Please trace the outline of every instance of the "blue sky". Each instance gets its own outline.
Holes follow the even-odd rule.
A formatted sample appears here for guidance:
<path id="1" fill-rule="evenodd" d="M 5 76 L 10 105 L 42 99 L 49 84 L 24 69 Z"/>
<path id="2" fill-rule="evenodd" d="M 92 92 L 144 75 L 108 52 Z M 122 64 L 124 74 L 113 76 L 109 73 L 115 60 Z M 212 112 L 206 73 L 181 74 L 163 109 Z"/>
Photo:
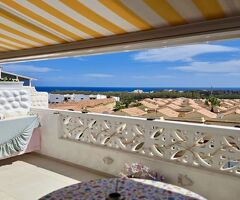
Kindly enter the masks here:
<path id="1" fill-rule="evenodd" d="M 240 40 L 229 40 L 227 41 L 213 42 L 174 47 L 169 47 L 158 49 L 151 49 L 147 50 L 126 52 L 89 56 L 59 59 L 54 59 L 48 60 L 16 63 L 4 65 L 4 70 L 13 72 L 24 75 L 30 76 L 39 79 L 34 84 L 37 86 L 76 86 L 99 87 L 212 87 L 240 87 Z"/>

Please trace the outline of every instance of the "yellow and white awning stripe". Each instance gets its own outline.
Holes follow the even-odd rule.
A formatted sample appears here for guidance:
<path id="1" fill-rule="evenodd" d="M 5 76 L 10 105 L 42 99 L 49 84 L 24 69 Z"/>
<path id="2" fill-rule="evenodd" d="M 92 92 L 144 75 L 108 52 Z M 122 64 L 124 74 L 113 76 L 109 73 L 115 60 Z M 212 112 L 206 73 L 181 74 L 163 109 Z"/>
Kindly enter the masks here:
<path id="1" fill-rule="evenodd" d="M 0 0 L 0 52 L 19 50 L 64 43 L 103 37 L 120 34 L 126 34 L 131 32 L 147 30 L 169 26 L 174 26 L 201 21 L 223 18 L 231 16 L 236 16 L 240 15 L 240 0 Z"/>

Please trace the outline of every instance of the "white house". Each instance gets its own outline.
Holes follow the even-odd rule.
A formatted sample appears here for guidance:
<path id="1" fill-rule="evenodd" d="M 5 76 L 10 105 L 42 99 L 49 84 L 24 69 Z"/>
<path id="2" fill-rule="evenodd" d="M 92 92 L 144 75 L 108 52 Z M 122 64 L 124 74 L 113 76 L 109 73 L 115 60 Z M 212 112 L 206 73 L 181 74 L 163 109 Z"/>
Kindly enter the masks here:
<path id="1" fill-rule="evenodd" d="M 76 102 L 78 102 L 84 100 L 89 100 L 89 98 L 90 100 L 89 95 L 79 94 L 73 94 L 72 100 Z"/>
<path id="2" fill-rule="evenodd" d="M 105 99 L 108 97 L 105 95 L 98 94 L 96 95 L 89 95 L 89 98 L 92 99 Z"/>
<path id="3" fill-rule="evenodd" d="M 144 91 L 139 89 L 135 89 L 137 90 L 132 91 L 132 93 L 136 93 L 139 94 L 144 93 Z"/>
<path id="4" fill-rule="evenodd" d="M 78 102 L 84 100 L 88 100 L 89 98 L 90 100 L 89 95 L 79 94 L 65 94 L 64 97 L 64 101 L 71 101 Z"/>
<path id="5" fill-rule="evenodd" d="M 48 100 L 50 104 L 51 103 L 60 103 L 64 102 L 64 95 L 60 94 L 51 94 L 50 92 Z"/>
<path id="6" fill-rule="evenodd" d="M 73 101 L 73 95 L 71 94 L 65 94 L 64 96 L 63 94 L 64 100 L 62 101 Z"/>
<path id="7" fill-rule="evenodd" d="M 78 101 L 87 100 L 104 99 L 108 98 L 106 97 L 108 96 L 99 94 L 95 95 L 91 94 L 92 95 L 78 94 L 49 94 L 49 103 L 61 103 L 65 101 L 80 102 Z M 110 98 L 114 98 L 116 101 L 120 101 L 120 97 L 113 96 Z"/>
<path id="8" fill-rule="evenodd" d="M 111 96 L 111 98 L 115 99 L 115 101 L 120 101 L 120 97 L 115 96 Z"/>
<path id="9" fill-rule="evenodd" d="M 61 103 L 65 101 L 69 101 L 78 102 L 84 100 L 88 100 L 89 98 L 90 100 L 89 95 L 79 94 L 64 94 L 66 95 L 60 94 L 49 94 L 49 103 Z"/>

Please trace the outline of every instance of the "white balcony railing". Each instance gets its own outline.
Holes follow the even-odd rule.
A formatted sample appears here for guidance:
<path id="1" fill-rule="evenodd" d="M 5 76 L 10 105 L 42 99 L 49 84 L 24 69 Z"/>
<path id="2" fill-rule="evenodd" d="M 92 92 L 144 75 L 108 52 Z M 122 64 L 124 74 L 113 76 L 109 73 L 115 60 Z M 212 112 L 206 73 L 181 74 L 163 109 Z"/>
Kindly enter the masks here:
<path id="1" fill-rule="evenodd" d="M 89 143 L 130 152 L 141 154 L 159 159 L 174 161 L 178 161 L 184 164 L 194 166 L 208 168 L 227 172 L 236 175 L 240 174 L 240 130 L 236 128 L 200 124 L 154 120 L 152 121 L 140 118 L 125 117 L 96 114 L 85 114 L 77 112 L 60 111 L 60 124 L 61 128 L 60 137 L 79 141 L 85 143 Z"/>

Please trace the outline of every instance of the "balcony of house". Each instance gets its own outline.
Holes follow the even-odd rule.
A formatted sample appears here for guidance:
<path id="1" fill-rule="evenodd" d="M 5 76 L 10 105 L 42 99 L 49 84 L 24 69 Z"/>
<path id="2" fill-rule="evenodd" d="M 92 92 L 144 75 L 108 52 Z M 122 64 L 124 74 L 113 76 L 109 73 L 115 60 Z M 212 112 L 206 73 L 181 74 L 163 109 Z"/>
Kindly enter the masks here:
<path id="1" fill-rule="evenodd" d="M 139 163 L 148 167 L 155 172 L 165 177 L 164 182 L 176 185 L 185 192 L 184 188 L 194 192 L 209 200 L 238 200 L 240 195 L 239 185 L 240 181 L 240 129 L 230 127 L 131 117 L 48 109 L 48 93 L 37 93 L 31 86 L 31 78 L 5 72 L 0 70 L 1 79 L 0 96 L 0 199 L 14 199 L 27 200 L 38 199 L 52 192 L 75 183 L 104 178 L 118 177 L 125 170 L 125 164 Z M 86 55 L 105 54 L 103 53 L 166 47 L 218 40 L 240 38 L 240 15 L 239 2 L 235 0 L 229 1 L 189 1 L 185 4 L 174 1 L 112 1 L 97 1 L 93 4 L 88 1 L 47 1 L 0 1 L 1 24 L 0 37 L 0 64 L 15 62 Z M 177 199 L 193 199 L 181 196 Z M 42 71 L 47 71 L 48 67 L 44 67 Z"/>
<path id="2" fill-rule="evenodd" d="M 36 152 L 0 161 L 0 176 L 4 183 L 5 187 L 1 187 L 2 194 L 12 198 L 21 199 L 26 199 L 26 192 L 30 191 L 28 195 L 32 195 L 33 199 L 38 198 L 62 187 L 82 181 L 107 177 L 112 177 L 119 176 L 123 170 L 125 164 L 140 163 L 150 167 L 150 168 L 166 177 L 166 182 L 188 189 L 199 194 L 208 199 L 238 199 L 239 194 L 239 160 L 240 156 L 239 145 L 239 129 L 228 127 L 189 123 L 158 120 L 150 120 L 139 118 L 118 116 L 70 111 L 31 108 L 31 113 L 38 115 L 41 125 L 41 150 Z M 19 182 L 25 182 L 19 186 Z M 39 190 L 34 188 L 41 186 Z"/>
<path id="3" fill-rule="evenodd" d="M 119 177 L 125 169 L 125 164 L 139 163 L 148 167 L 155 172 L 165 177 L 165 183 L 176 185 L 194 192 L 208 199 L 237 199 L 239 195 L 239 165 L 240 159 L 239 128 L 172 121 L 161 119 L 153 119 L 80 112 L 52 109 L 47 109 L 47 94 L 37 92 L 33 88 L 21 86 L 21 83 L 9 82 L 1 87 L 0 93 L 1 97 L 0 102 L 1 115 L 0 126 L 1 130 L 0 145 L 0 156 L 5 159 L 0 161 L 0 179 L 4 181 L 0 182 L 0 198 L 5 199 L 37 199 L 54 191 L 73 184 L 103 178 Z"/>

